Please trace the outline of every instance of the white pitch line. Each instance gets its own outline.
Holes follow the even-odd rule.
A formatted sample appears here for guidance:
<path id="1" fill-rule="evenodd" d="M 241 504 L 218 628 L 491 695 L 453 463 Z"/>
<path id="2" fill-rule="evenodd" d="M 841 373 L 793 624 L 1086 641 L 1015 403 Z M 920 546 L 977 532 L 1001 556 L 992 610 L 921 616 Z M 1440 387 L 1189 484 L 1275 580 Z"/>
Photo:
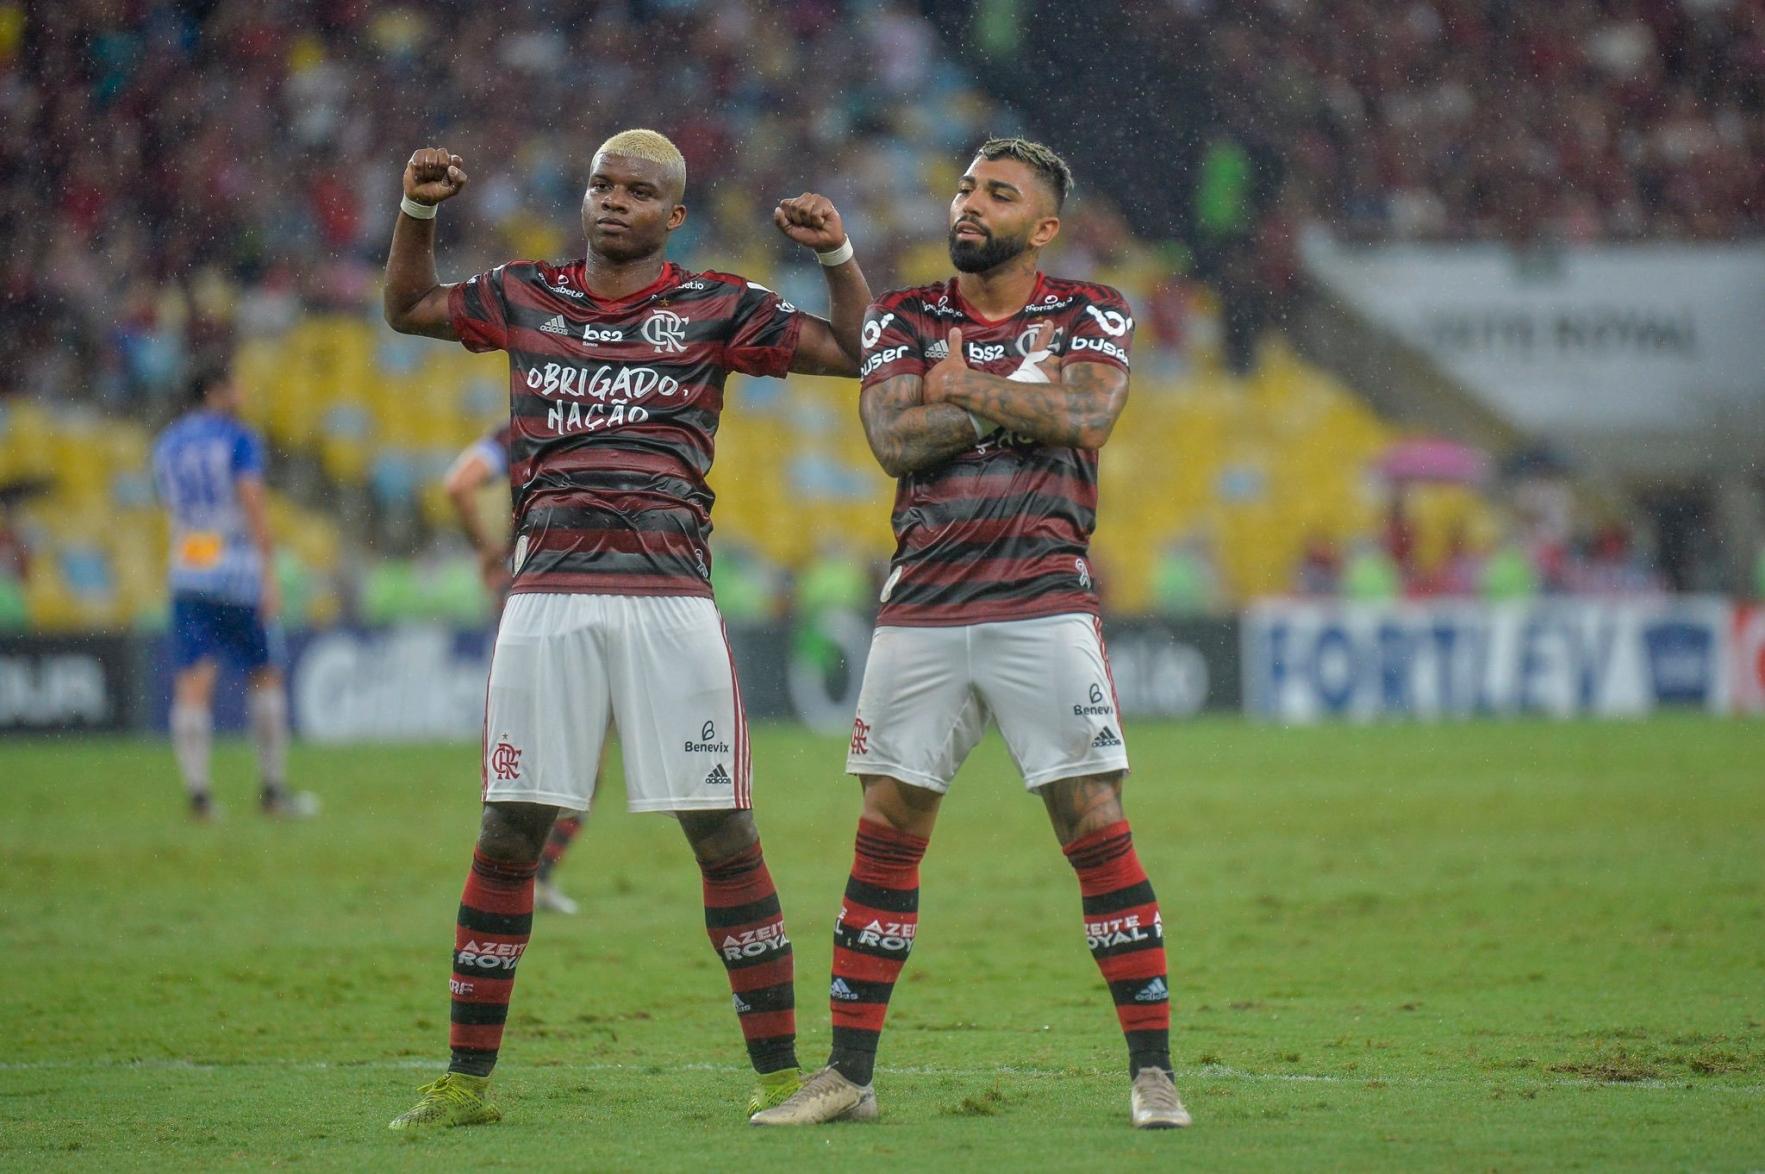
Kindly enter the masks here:
<path id="1" fill-rule="evenodd" d="M 384 1070 L 443 1071 L 443 1061 L 410 1059 L 335 1062 L 282 1059 L 213 1063 L 172 1058 L 135 1060 L 113 1059 L 0 1062 L 0 1072 L 141 1070 L 150 1071 L 221 1072 L 256 1068 L 301 1071 Z M 1421 1088 L 1501 1086 L 1498 1080 L 1392 1077 L 1359 1073 L 1349 1076 L 1316 1073 L 1256 1072 L 1219 1064 L 1175 1069 L 1178 1077 L 1187 1080 L 1309 1084 L 1327 1084 L 1347 1088 L 1362 1085 Z M 1117 1071 L 1052 1069 L 1003 1065 L 982 1067 L 880 1066 L 878 1072 L 889 1076 L 978 1078 L 1005 1076 L 1038 1079 L 1084 1077 L 1111 1078 Z M 1530 1083 L 1522 1087 L 1597 1088 L 1660 1091 L 1684 1090 L 1684 1082 L 1656 1079 L 1629 1081 L 1600 1081 L 1587 1078 L 1567 1078 Z M 578 1064 L 530 1064 L 523 1067 L 525 1073 L 560 1072 L 650 1074 L 657 1066 L 648 1064 L 586 1063 Z M 752 1070 L 745 1065 L 694 1062 L 668 1065 L 666 1069 L 745 1074 Z M 1765 1084 L 1735 1085 L 1695 1085 L 1693 1090 L 1749 1095 L 1765 1095 Z"/>

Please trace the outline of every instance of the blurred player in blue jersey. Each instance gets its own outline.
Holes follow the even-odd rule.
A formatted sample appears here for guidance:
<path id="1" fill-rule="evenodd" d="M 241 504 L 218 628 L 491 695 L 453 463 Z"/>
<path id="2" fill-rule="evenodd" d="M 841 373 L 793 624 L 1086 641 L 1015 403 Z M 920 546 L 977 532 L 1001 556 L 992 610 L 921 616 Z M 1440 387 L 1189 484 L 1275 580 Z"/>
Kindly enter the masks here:
<path id="1" fill-rule="evenodd" d="M 190 383 L 191 407 L 160 435 L 153 453 L 154 482 L 170 516 L 171 647 L 175 677 L 170 726 L 176 756 L 194 817 L 205 820 L 215 815 L 209 777 L 212 736 L 212 700 L 221 656 L 229 657 L 247 673 L 249 726 L 259 762 L 262 811 L 273 816 L 308 816 L 317 809 L 312 794 L 289 792 L 286 781 L 288 733 L 287 701 L 280 664 L 279 595 L 274 577 L 272 543 L 267 523 L 263 441 L 236 418 L 242 397 L 228 370 L 217 367 L 200 371 Z"/>
<path id="2" fill-rule="evenodd" d="M 499 617 L 511 580 L 511 544 L 505 536 L 486 527 L 478 507 L 478 494 L 495 480 L 508 481 L 511 425 L 506 422 L 461 450 L 442 481 L 462 530 L 473 547 L 483 585 Z M 578 911 L 577 903 L 558 888 L 553 877 L 565 853 L 580 830 L 586 813 L 565 812 L 554 822 L 546 840 L 536 876 L 535 908 L 571 915 Z M 601 764 L 603 771 L 606 749 L 603 745 Z"/>

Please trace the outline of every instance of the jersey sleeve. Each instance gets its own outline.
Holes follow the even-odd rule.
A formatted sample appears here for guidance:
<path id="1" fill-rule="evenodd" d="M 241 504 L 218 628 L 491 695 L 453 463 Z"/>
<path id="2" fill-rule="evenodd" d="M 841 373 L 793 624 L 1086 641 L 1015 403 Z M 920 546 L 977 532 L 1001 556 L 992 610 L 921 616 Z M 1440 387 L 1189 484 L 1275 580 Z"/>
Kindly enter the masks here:
<path id="1" fill-rule="evenodd" d="M 791 304 L 772 291 L 752 282 L 745 282 L 734 312 L 733 331 L 725 349 L 725 362 L 728 370 L 755 376 L 780 377 L 788 373 L 803 325 L 803 315 Z"/>
<path id="2" fill-rule="evenodd" d="M 924 350 L 911 322 L 903 312 L 901 303 L 884 300 L 871 305 L 867 310 L 861 333 L 862 352 L 860 370 L 861 385 L 868 387 L 899 375 L 922 375 L 927 368 Z"/>
<path id="3" fill-rule="evenodd" d="M 262 477 L 265 469 L 265 459 L 263 441 L 254 433 L 245 429 L 239 429 L 235 439 L 232 460 L 232 472 L 235 478 L 249 476 Z"/>
<path id="4" fill-rule="evenodd" d="M 450 323 L 463 346 L 474 353 L 507 349 L 509 340 L 505 291 L 505 265 L 477 274 L 449 290 L 448 307 Z"/>
<path id="5" fill-rule="evenodd" d="M 1134 322 L 1131 309 L 1118 291 L 1099 285 L 1080 299 L 1074 310 L 1064 361 L 1068 363 L 1086 361 L 1107 363 L 1125 370 L 1129 368 Z"/>

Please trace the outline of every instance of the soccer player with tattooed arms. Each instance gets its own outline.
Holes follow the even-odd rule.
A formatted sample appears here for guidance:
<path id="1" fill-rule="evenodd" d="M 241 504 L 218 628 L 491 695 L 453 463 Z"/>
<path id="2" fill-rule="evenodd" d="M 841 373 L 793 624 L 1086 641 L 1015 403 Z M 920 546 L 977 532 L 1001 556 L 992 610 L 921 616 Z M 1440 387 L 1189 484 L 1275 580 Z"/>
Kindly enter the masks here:
<path id="1" fill-rule="evenodd" d="M 949 783 L 991 719 L 997 722 L 1026 787 L 1039 794 L 1081 890 L 1085 938 L 1110 990 L 1128 1046 L 1131 1124 L 1142 1129 L 1189 1125 L 1171 1073 L 1167 975 L 1159 905 L 1135 852 L 1120 796 L 1128 761 L 1100 625 L 1097 586 L 1087 555 L 1098 502 L 1098 457 L 1127 399 L 1132 313 L 1114 288 L 1048 276 L 1039 270 L 1039 252 L 1056 238 L 1072 174 L 1049 148 L 1020 138 L 983 143 L 958 185 L 948 223 L 953 280 L 886 294 L 868 309 L 863 329 L 861 416 L 873 452 L 899 483 L 893 515 L 897 544 L 862 685 L 846 766 L 863 786 L 854 863 L 834 928 L 831 1060 L 784 1103 L 753 1116 L 759 1126 L 877 1118 L 872 1073 L 887 1004 L 916 936 L 919 866 Z"/>
<path id="2" fill-rule="evenodd" d="M 831 321 L 801 312 L 764 287 L 727 273 L 686 271 L 665 259 L 666 240 L 685 220 L 686 164 L 672 142 L 651 130 L 630 130 L 609 138 L 595 153 L 580 210 L 587 254 L 569 262 L 512 261 L 453 285 L 438 282 L 433 251 L 437 208 L 468 184 L 462 159 L 441 148 L 418 150 L 409 161 L 385 278 L 385 315 L 394 329 L 509 353 L 510 459 L 516 538 L 510 593 L 495 639 L 483 728 L 482 820 L 458 915 L 452 968 L 449 1069 L 392 1128 L 468 1125 L 500 1119 L 487 1095 L 519 962 L 530 940 L 536 868 L 558 814 L 588 810 L 602 742 L 613 725 L 623 746 L 630 809 L 675 815 L 702 870 L 706 927 L 726 973 L 758 1083 L 748 1112 L 778 1104 L 798 1088 L 791 948 L 751 811 L 748 732 L 727 639 L 709 587 L 712 494 L 706 483 L 728 373 L 856 375 L 868 289 L 834 206 L 814 193 L 779 202 L 773 220 L 787 238 L 816 252 L 827 280 Z"/>

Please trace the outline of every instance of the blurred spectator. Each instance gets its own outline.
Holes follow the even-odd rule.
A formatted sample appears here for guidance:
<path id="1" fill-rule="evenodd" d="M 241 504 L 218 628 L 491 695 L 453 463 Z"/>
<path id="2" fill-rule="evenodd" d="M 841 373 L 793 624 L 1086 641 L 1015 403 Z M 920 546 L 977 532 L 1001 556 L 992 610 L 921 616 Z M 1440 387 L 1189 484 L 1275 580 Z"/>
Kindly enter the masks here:
<path id="1" fill-rule="evenodd" d="M 1211 542 L 1203 535 L 1186 535 L 1166 545 L 1153 569 L 1153 594 L 1155 607 L 1162 614 L 1173 617 L 1194 616 L 1214 614 L 1227 608 L 1227 600 Z"/>
<path id="2" fill-rule="evenodd" d="M 1297 594 L 1310 597 L 1326 597 L 1335 595 L 1341 584 L 1341 558 L 1334 542 L 1327 535 L 1313 534 L 1306 541 L 1296 573 L 1294 588 Z"/>

